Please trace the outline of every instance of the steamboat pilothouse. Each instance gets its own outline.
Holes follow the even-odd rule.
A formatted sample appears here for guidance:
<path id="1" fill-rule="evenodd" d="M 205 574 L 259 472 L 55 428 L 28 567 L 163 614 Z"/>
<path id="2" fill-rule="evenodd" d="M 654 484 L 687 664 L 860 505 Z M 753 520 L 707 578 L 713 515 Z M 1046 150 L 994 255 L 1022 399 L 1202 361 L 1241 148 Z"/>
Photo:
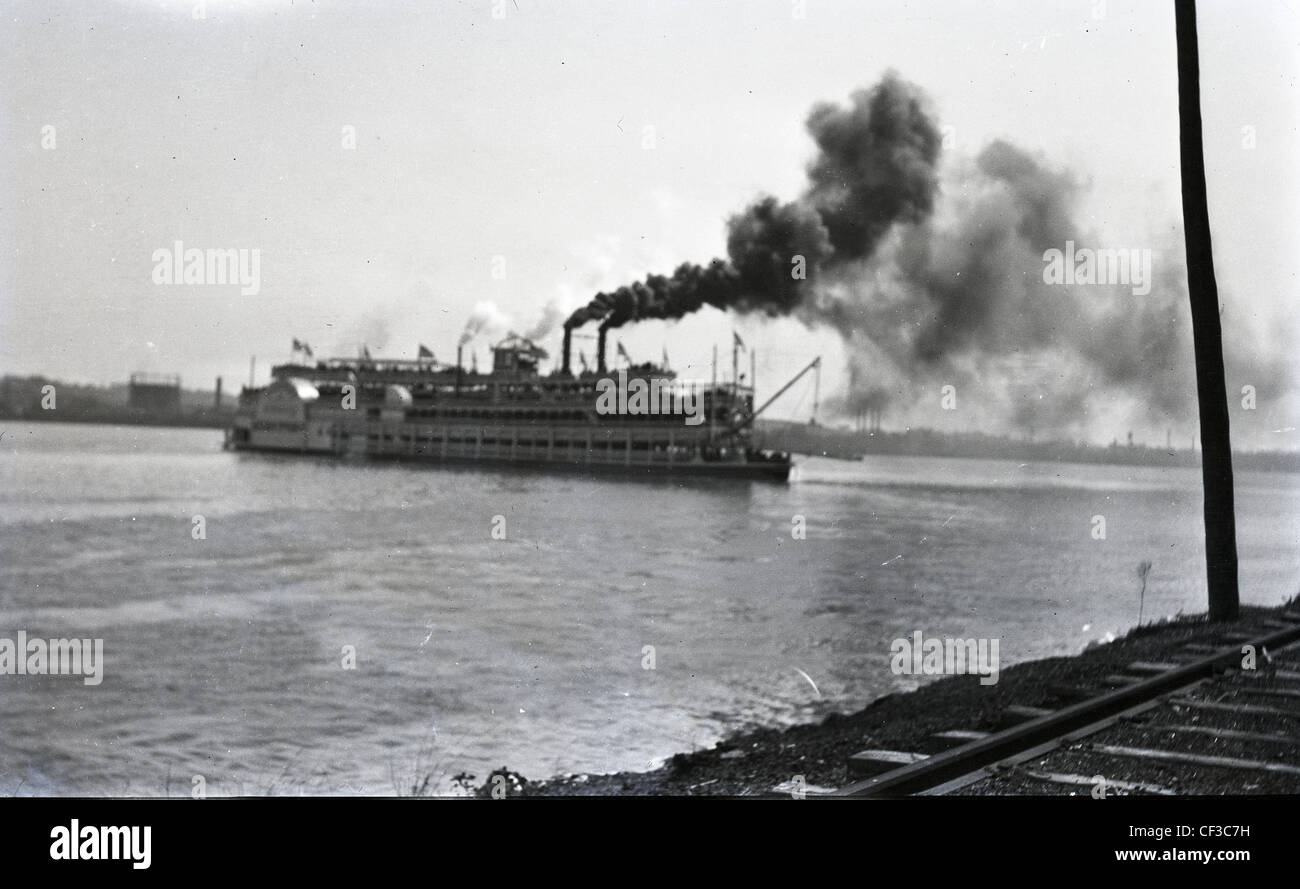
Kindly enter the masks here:
<path id="1" fill-rule="evenodd" d="M 814 361 L 755 411 L 752 387 L 734 374 L 732 382 L 704 381 L 680 380 L 670 368 L 647 363 L 606 371 L 602 329 L 596 370 L 572 373 L 569 366 L 571 330 L 565 329 L 562 367 L 544 376 L 538 367 L 548 354 L 531 341 L 513 334 L 494 346 L 491 373 L 464 369 L 459 348 L 455 366 L 431 360 L 337 359 L 276 365 L 269 385 L 242 390 L 235 418 L 225 440 L 232 450 L 271 451 L 353 458 L 381 458 L 453 464 L 510 464 L 547 469 L 614 472 L 633 475 L 696 475 L 787 480 L 792 466 L 789 453 L 763 449 L 756 443 L 752 420 L 821 359 Z M 617 410 L 609 411 L 611 386 L 645 393 L 639 405 L 618 394 Z"/>

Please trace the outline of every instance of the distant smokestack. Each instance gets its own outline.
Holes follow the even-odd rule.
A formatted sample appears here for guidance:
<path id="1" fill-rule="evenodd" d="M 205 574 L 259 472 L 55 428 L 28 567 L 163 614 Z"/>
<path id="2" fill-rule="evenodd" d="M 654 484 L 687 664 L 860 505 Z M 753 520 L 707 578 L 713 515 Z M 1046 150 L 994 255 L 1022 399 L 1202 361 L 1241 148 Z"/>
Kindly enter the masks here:
<path id="1" fill-rule="evenodd" d="M 214 403 L 214 407 L 216 410 L 220 410 L 222 406 L 222 379 L 219 375 L 216 379 Z"/>
<path id="2" fill-rule="evenodd" d="M 601 326 L 598 333 L 597 356 L 597 372 L 602 375 L 606 373 L 606 366 L 605 351 L 607 331 L 607 327 Z"/>
<path id="3" fill-rule="evenodd" d="M 563 354 L 562 363 L 562 372 L 566 375 L 570 374 L 572 328 L 565 326 L 563 334 L 563 343 L 562 350 Z"/>
<path id="4" fill-rule="evenodd" d="M 456 367 L 457 371 L 456 382 L 456 393 L 459 394 L 461 389 L 463 376 L 463 369 L 462 358 L 463 344 L 458 344 L 457 351 L 457 356 Z"/>

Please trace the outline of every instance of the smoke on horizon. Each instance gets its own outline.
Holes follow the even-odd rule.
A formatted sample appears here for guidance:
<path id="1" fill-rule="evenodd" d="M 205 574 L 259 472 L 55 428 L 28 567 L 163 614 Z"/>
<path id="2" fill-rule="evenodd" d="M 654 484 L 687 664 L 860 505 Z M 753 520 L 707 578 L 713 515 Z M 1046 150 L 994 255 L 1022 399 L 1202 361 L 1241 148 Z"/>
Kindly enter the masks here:
<path id="1" fill-rule="evenodd" d="M 831 327 L 843 338 L 849 373 L 847 389 L 827 400 L 827 408 L 849 416 L 888 410 L 892 420 L 937 425 L 942 387 L 953 385 L 965 428 L 1086 436 L 1104 427 L 1189 430 L 1196 422 L 1195 373 L 1180 226 L 1140 244 L 1106 244 L 1077 221 L 1083 188 L 1075 176 L 1004 140 L 993 141 L 973 158 L 952 158 L 939 170 L 941 136 L 922 91 L 890 71 L 875 87 L 855 93 L 848 107 L 815 106 L 805 124 L 818 150 L 807 168 L 808 186 L 795 202 L 763 195 L 727 222 L 727 256 L 703 265 L 683 263 L 670 275 L 655 275 L 594 297 L 567 318 L 565 329 L 597 321 L 603 331 L 638 320 L 677 319 L 708 306 L 736 312 L 796 318 L 809 327 Z M 1130 283 L 1045 283 L 1044 252 L 1073 242 L 1080 247 L 1145 252 L 1151 257 L 1149 292 L 1136 292 Z M 1229 335 L 1225 344 L 1229 371 L 1255 360 L 1250 343 Z M 1268 364 L 1284 380 L 1287 358 Z"/>

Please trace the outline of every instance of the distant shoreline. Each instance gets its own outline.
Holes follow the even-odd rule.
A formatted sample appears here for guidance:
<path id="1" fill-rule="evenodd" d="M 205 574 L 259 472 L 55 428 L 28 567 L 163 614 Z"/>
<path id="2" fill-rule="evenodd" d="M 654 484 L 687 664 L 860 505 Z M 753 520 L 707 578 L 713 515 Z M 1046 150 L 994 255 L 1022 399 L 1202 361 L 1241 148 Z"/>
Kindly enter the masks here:
<path id="1" fill-rule="evenodd" d="M 920 428 L 903 432 L 855 433 L 793 423 L 759 421 L 757 430 L 765 446 L 804 456 L 814 456 L 856 462 L 872 456 L 905 456 L 962 459 L 1018 460 L 1042 463 L 1066 463 L 1135 466 L 1200 468 L 1199 453 L 1188 450 L 1170 451 L 1138 445 L 1099 447 L 1052 441 L 1043 442 L 1021 441 L 976 433 L 950 435 Z M 125 409 L 72 415 L 70 410 L 25 412 L 0 411 L 0 422 L 54 422 L 153 427 L 227 429 L 233 420 L 234 409 L 224 409 L 219 413 L 209 409 L 168 417 L 141 415 Z M 1272 451 L 1237 451 L 1233 453 L 1234 469 L 1300 474 L 1300 452 Z"/>
<path id="2" fill-rule="evenodd" d="M 50 411 L 40 415 L 0 413 L 0 422 L 56 422 L 91 425 L 112 425 L 181 428 L 204 428 L 218 430 L 228 428 L 231 418 L 227 416 L 184 416 L 177 418 L 162 418 L 124 414 L 100 415 L 69 417 Z"/>
<path id="3" fill-rule="evenodd" d="M 760 420 L 755 426 L 765 446 L 797 453 L 843 459 L 858 459 L 879 455 L 1008 460 L 1047 463 L 1101 464 L 1105 465 L 1200 468 L 1200 451 L 1148 447 L 1143 444 L 1099 446 L 1055 440 L 1034 441 L 981 433 L 947 433 L 929 429 L 911 429 L 901 432 L 882 431 L 856 432 L 792 422 Z M 1300 473 L 1300 451 L 1233 451 L 1234 468 L 1256 471 Z"/>

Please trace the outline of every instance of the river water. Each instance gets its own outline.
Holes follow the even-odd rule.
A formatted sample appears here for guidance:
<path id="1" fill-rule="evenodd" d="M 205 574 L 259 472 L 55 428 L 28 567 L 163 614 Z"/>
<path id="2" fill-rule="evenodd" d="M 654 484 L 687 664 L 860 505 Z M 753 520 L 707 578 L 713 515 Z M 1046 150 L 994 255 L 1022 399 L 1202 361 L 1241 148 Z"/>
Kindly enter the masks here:
<path id="1" fill-rule="evenodd" d="M 706 747 L 737 728 L 814 720 L 925 680 L 890 671 L 890 642 L 914 634 L 999 639 L 1001 665 L 1071 652 L 1135 625 L 1139 612 L 1138 563 L 1151 560 L 1142 619 L 1205 611 L 1200 470 L 872 456 L 862 463 L 807 459 L 788 485 L 728 481 L 685 485 L 511 471 L 438 469 L 225 453 L 217 431 L 7 421 L 0 430 L 0 637 L 97 638 L 105 645 L 102 683 L 89 687 L 79 677 L 0 675 L 0 794 L 187 795 L 199 775 L 209 795 L 406 793 L 427 775 L 434 792 L 452 792 L 454 775 L 507 767 L 528 777 L 653 768 L 673 753 Z M 1243 602 L 1275 605 L 1300 590 L 1300 475 L 1240 473 L 1236 493 Z"/>

